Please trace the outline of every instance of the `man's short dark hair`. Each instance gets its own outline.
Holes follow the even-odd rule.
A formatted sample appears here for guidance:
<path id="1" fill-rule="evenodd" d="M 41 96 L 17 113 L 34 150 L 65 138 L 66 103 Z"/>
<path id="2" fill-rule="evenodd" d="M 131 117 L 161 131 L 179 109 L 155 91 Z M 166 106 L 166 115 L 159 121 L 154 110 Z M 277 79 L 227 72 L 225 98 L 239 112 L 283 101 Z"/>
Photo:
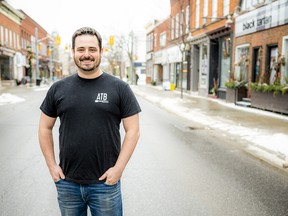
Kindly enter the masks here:
<path id="1" fill-rule="evenodd" d="M 102 48 L 102 38 L 100 34 L 94 29 L 90 27 L 83 27 L 79 29 L 75 31 L 75 32 L 72 37 L 72 47 L 74 50 L 75 46 L 75 41 L 76 37 L 83 35 L 93 35 L 91 36 L 95 35 L 98 40 L 100 51 Z"/>

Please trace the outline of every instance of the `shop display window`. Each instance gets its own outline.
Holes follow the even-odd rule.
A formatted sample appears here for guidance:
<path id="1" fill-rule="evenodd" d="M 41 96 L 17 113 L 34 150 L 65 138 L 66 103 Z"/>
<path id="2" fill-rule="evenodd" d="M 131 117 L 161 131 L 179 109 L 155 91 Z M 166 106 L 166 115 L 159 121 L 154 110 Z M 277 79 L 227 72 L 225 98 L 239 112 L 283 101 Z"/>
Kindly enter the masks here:
<path id="1" fill-rule="evenodd" d="M 230 64 L 231 59 L 230 54 L 231 56 L 231 38 L 229 37 L 225 37 L 227 38 L 223 38 L 222 43 L 222 50 L 221 67 L 221 72 L 220 87 L 224 87 L 227 80 L 229 80 L 230 67 L 231 63 Z"/>
<path id="2" fill-rule="evenodd" d="M 236 60 L 235 64 L 234 79 L 240 82 L 243 81 L 248 82 L 248 78 L 249 62 L 249 45 L 244 45 L 236 47 L 236 53 L 235 60 Z"/>

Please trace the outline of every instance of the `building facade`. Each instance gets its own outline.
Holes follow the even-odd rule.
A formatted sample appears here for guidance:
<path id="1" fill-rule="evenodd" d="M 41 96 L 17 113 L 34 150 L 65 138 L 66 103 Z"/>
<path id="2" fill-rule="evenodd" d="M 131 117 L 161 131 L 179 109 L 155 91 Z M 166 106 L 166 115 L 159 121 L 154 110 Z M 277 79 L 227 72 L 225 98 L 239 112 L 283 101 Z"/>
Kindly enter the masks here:
<path id="1" fill-rule="evenodd" d="M 199 91 L 199 95 L 206 96 L 217 92 L 218 96 L 225 98 L 225 81 L 229 78 L 231 70 L 233 33 L 233 12 L 238 1 L 228 0 L 215 0 L 211 1 L 203 0 L 196 0 L 192 7 L 193 14 L 191 24 L 191 34 L 192 36 L 189 40 L 191 47 L 191 69 L 192 91 Z"/>
<path id="2" fill-rule="evenodd" d="M 15 80 L 20 80 L 23 78 L 22 57 L 21 48 L 20 43 L 21 43 L 20 39 L 21 31 L 21 23 L 25 16 L 17 10 L 13 8 L 8 4 L 4 1 L 0 1 L 0 21 L 1 19 L 0 26 L 0 65 L 1 85 L 9 84 L 14 84 Z"/>
<path id="3" fill-rule="evenodd" d="M 24 19 L 22 21 L 21 26 L 21 51 L 23 56 L 25 57 L 22 63 L 25 68 L 25 76 L 28 80 L 30 77 L 34 78 L 34 82 L 36 78 L 49 77 L 49 58 L 48 54 L 49 44 L 49 35 L 45 29 L 40 26 L 40 25 L 27 15 L 24 11 L 20 10 L 20 12 L 24 15 Z M 36 72 L 36 45 L 38 50 L 38 55 L 39 71 Z M 35 32 L 37 27 L 37 33 Z M 36 34 L 38 35 L 36 39 Z M 35 41 L 38 40 L 38 42 Z"/>
<path id="4" fill-rule="evenodd" d="M 58 48 L 55 44 L 55 39 L 57 35 L 49 35 L 45 29 L 30 17 L 24 11 L 15 9 L 4 0 L 0 0 L 0 65 L 1 85 L 12 85 L 24 84 L 28 82 L 33 83 L 39 80 L 53 76 L 62 77 L 62 64 L 59 58 L 59 52 Z"/>
<path id="5" fill-rule="evenodd" d="M 260 82 L 269 85 L 273 85 L 279 78 L 282 83 L 285 83 L 288 77 L 288 66 L 285 61 L 288 57 L 288 0 L 282 0 L 273 1 L 269 0 L 258 0 L 257 2 L 253 3 L 247 0 L 244 0 L 235 19 L 234 60 L 234 65 L 233 72 L 235 79 L 244 80 L 250 83 Z"/>
<path id="6" fill-rule="evenodd" d="M 162 66 L 157 70 L 164 75 L 162 80 L 158 81 L 161 76 L 151 77 L 159 84 L 168 80 L 171 85 L 178 89 L 189 91 L 198 92 L 199 95 L 208 96 L 213 89 L 217 91 L 220 97 L 225 98 L 225 81 L 229 78 L 232 68 L 232 55 L 234 18 L 233 17 L 235 7 L 239 5 L 240 0 L 197 0 L 193 1 L 189 0 L 170 0 L 171 11 L 170 16 L 166 21 L 166 28 L 161 30 L 161 26 L 155 26 L 147 37 L 149 41 L 153 38 L 154 46 L 153 52 L 147 53 L 150 58 L 147 66 L 153 64 L 154 70 L 160 62 Z M 161 48 L 161 37 L 166 33 L 166 46 Z M 157 44 L 161 49 L 157 51 Z M 150 57 L 154 54 L 154 60 Z M 160 33 L 155 33 L 160 30 Z M 151 32 L 154 32 L 153 37 Z"/>

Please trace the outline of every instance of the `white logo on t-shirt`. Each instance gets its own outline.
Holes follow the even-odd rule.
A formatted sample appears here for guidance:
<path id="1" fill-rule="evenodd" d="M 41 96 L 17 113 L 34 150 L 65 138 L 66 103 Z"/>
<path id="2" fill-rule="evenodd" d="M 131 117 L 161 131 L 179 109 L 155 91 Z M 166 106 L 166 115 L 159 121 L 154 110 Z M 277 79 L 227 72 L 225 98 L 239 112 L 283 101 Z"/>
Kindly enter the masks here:
<path id="1" fill-rule="evenodd" d="M 98 93 L 96 98 L 95 103 L 109 103 L 108 98 L 108 97 L 107 93 Z"/>

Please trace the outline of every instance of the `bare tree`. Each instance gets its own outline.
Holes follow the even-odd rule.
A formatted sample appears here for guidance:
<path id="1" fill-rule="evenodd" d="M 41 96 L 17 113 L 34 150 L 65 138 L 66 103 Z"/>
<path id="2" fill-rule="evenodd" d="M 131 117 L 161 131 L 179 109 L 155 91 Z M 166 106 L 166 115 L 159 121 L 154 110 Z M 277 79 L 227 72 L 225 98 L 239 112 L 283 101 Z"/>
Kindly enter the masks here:
<path id="1" fill-rule="evenodd" d="M 111 70 L 114 76 L 119 76 L 121 80 L 123 77 L 123 65 L 125 61 L 125 57 L 123 52 L 124 42 L 126 41 L 123 41 L 121 36 L 112 36 L 116 39 L 113 40 L 115 40 L 113 44 L 110 44 L 109 43 L 107 52 L 108 50 L 107 58 L 110 70 Z"/>
<path id="2" fill-rule="evenodd" d="M 190 45 L 188 40 L 186 39 L 189 37 L 190 33 L 190 25 L 191 9 L 190 0 L 171 0 L 170 2 L 172 10 L 172 12 L 170 16 L 170 19 L 168 31 L 170 31 L 170 44 L 174 44 L 178 46 L 182 56 L 180 76 L 180 78 L 181 98 L 183 98 L 183 73 L 184 73 L 188 74 L 189 70 L 189 57 Z M 189 82 L 187 82 L 187 86 L 185 87 L 189 88 Z"/>
<path id="3" fill-rule="evenodd" d="M 130 64 L 130 75 L 129 77 L 132 84 L 135 84 L 136 74 L 134 73 L 136 73 L 134 65 L 135 51 L 135 49 L 137 45 L 137 39 L 133 31 L 133 29 L 129 34 L 126 41 L 126 50 L 125 48 Z"/>
<path id="4" fill-rule="evenodd" d="M 135 50 L 137 46 L 137 38 L 132 30 L 128 35 L 115 35 L 114 38 L 115 40 L 113 45 L 108 45 L 107 59 L 109 66 L 110 70 L 112 70 L 113 74 L 114 75 L 118 76 L 122 79 L 125 74 L 124 75 L 125 62 L 129 60 L 130 66 L 129 75 L 129 79 L 133 85 L 135 82 L 135 70 L 134 66 Z M 119 73 L 116 72 L 119 71 Z"/>

